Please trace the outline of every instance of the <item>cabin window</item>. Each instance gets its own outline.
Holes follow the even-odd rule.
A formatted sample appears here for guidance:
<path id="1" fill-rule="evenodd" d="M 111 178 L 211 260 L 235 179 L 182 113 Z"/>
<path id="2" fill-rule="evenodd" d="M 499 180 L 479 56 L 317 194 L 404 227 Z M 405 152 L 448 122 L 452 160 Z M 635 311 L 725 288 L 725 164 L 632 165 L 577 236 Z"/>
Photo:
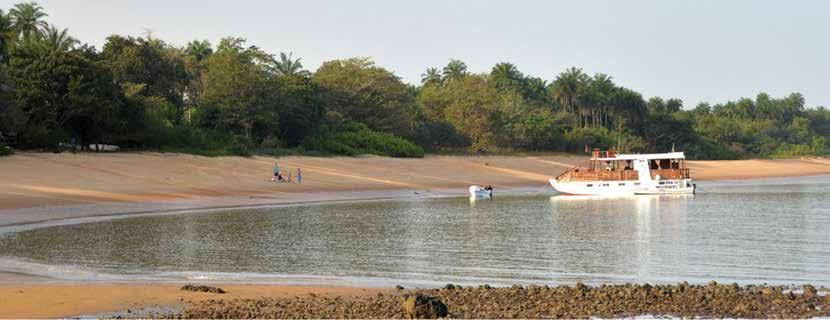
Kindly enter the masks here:
<path id="1" fill-rule="evenodd" d="M 604 183 L 606 184 L 604 184 L 602 185 L 606 187 L 610 185 L 608 183 Z"/>
<path id="2" fill-rule="evenodd" d="M 623 183 L 620 183 L 617 185 L 621 186 L 625 186 L 627 184 Z"/>
<path id="3" fill-rule="evenodd" d="M 635 182 L 634 184 L 635 186 L 639 186 L 641 184 L 639 182 Z"/>
<path id="4" fill-rule="evenodd" d="M 593 187 L 593 184 L 587 184 L 587 187 Z"/>

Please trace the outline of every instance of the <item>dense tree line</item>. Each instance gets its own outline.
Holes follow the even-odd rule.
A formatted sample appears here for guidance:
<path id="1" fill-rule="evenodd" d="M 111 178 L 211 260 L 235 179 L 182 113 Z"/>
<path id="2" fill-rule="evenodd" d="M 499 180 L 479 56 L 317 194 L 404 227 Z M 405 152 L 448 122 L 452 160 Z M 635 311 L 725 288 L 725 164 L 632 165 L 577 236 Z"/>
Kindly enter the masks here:
<path id="1" fill-rule="evenodd" d="M 497 63 L 489 73 L 470 73 L 463 61 L 452 60 L 442 68 L 427 68 L 419 86 L 406 84 L 391 71 L 377 65 L 369 58 L 353 58 L 324 62 L 314 73 L 304 69 L 300 59 L 289 53 L 271 54 L 238 38 L 226 37 L 216 45 L 196 40 L 181 48 L 152 37 L 110 36 L 100 50 L 80 42 L 64 30 L 46 23 L 47 14 L 35 3 L 21 3 L 0 14 L 0 141 L 21 149 L 55 149 L 101 143 L 137 150 L 163 150 L 209 154 L 292 153 L 355 154 L 369 153 L 394 156 L 421 156 L 426 152 L 491 151 L 554 151 L 581 152 L 587 146 L 642 152 L 684 150 L 693 158 L 729 158 L 822 155 L 828 152 L 827 138 L 830 133 L 830 112 L 824 108 L 805 108 L 805 100 L 798 92 L 779 99 L 760 93 L 756 98 L 685 108 L 681 99 L 653 97 L 647 100 L 639 92 L 616 85 L 611 76 L 599 73 L 592 76 L 575 67 L 568 69 L 548 81 L 521 73 L 513 63 Z"/>

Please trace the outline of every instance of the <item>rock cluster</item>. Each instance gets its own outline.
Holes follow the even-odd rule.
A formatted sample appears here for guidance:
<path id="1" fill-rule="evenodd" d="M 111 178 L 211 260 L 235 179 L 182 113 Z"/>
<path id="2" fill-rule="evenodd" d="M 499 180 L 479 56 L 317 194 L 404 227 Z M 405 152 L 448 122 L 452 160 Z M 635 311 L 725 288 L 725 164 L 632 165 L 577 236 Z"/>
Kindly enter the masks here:
<path id="1" fill-rule="evenodd" d="M 205 292 L 219 294 L 224 294 L 225 292 L 222 288 L 200 285 L 186 284 L 179 289 L 185 291 L 201 292 Z"/>
<path id="2" fill-rule="evenodd" d="M 550 318 L 627 317 L 641 315 L 667 315 L 683 317 L 780 318 L 830 317 L 830 298 L 821 295 L 811 286 L 804 286 L 801 294 L 778 286 L 769 286 L 726 284 L 691 285 L 685 282 L 675 285 L 603 285 L 596 287 L 583 285 L 550 287 L 537 285 L 504 287 L 463 287 L 454 285 L 439 289 L 397 290 L 387 294 L 346 298 L 310 295 L 291 298 L 271 298 L 224 300 L 212 300 L 192 303 L 179 314 L 169 316 L 183 318 L 404 318 L 415 317 L 422 318 L 441 317 L 464 318 Z"/>
<path id="3" fill-rule="evenodd" d="M 403 306 L 402 307 L 405 317 L 409 319 L 434 319 L 447 317 L 448 311 L 447 306 L 438 298 L 428 296 L 420 294 L 414 294 L 416 295 L 404 296 Z"/>

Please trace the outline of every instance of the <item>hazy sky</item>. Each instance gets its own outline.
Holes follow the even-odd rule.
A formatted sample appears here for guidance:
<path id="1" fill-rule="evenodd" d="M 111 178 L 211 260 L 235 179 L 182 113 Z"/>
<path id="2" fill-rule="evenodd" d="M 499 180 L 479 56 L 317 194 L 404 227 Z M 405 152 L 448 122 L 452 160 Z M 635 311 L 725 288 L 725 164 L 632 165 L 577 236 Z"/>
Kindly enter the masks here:
<path id="1" fill-rule="evenodd" d="M 425 1 L 269 1 L 239 0 L 232 1 L 160 0 L 125 1 L 117 0 L 40 0 L 49 14 L 48 21 L 62 28 L 68 28 L 72 35 L 99 48 L 109 34 L 140 35 L 147 30 L 169 43 L 183 45 L 194 39 L 206 39 L 215 44 L 223 36 L 239 36 L 270 52 L 293 51 L 312 72 L 324 61 L 355 56 L 370 56 L 381 66 L 391 70 L 408 82 L 417 84 L 426 67 L 442 67 L 452 58 L 464 60 L 472 72 L 488 72 L 495 63 L 506 61 L 516 64 L 521 72 L 549 80 L 568 67 L 576 66 L 591 74 L 602 72 L 612 76 L 617 84 L 637 90 L 645 96 L 680 97 L 688 108 L 701 101 L 717 102 L 755 96 L 760 90 L 780 97 L 796 90 L 805 95 L 808 106 L 830 105 L 830 1 Z M 0 0 L 0 8 L 6 9 L 18 1 Z"/>

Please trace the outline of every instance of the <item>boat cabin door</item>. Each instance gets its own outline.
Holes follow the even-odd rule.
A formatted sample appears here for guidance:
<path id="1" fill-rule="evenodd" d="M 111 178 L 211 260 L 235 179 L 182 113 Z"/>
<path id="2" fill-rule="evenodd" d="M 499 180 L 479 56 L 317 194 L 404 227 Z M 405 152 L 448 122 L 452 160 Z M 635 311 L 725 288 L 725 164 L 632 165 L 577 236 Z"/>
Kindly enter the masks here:
<path id="1" fill-rule="evenodd" d="M 635 159 L 634 162 L 634 168 L 638 173 L 638 179 L 642 182 L 646 182 L 651 181 L 650 168 L 647 160 L 643 159 Z"/>

